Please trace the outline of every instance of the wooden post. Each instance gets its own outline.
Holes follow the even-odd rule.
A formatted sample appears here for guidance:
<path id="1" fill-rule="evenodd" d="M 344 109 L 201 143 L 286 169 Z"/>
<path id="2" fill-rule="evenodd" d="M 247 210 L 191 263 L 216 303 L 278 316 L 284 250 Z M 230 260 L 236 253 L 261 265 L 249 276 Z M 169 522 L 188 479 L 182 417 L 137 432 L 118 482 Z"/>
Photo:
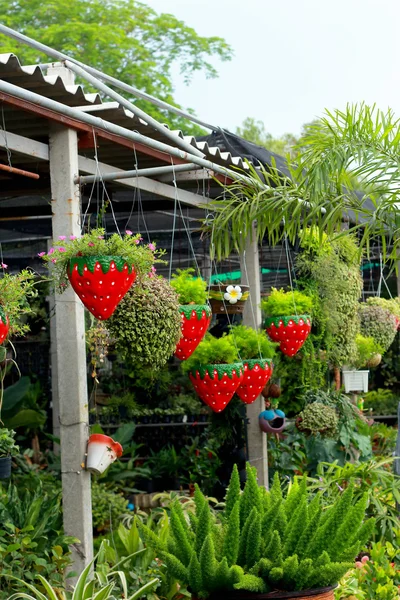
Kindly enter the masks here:
<path id="1" fill-rule="evenodd" d="M 242 285 L 250 285 L 250 296 L 246 303 L 243 315 L 243 324 L 251 327 L 257 330 L 261 327 L 262 321 L 260 304 L 261 300 L 261 270 L 259 262 L 259 254 L 256 227 L 254 222 L 252 235 L 247 239 L 244 253 L 240 256 L 241 268 L 241 277 Z M 246 406 L 246 410 L 248 421 L 248 452 L 251 465 L 257 467 L 258 480 L 259 484 L 268 487 L 268 469 L 267 438 L 266 434 L 261 431 L 259 425 L 259 413 L 265 409 L 264 399 L 261 395 L 256 401 L 251 404 Z"/>
<path id="2" fill-rule="evenodd" d="M 61 462 L 64 530 L 67 535 L 75 536 L 81 541 L 72 548 L 73 563 L 71 569 L 79 575 L 93 557 L 91 494 L 90 474 L 83 469 L 89 431 L 84 312 L 83 305 L 70 287 L 63 295 L 55 294 L 55 350 L 56 368 L 58 404 L 55 408 L 59 415 L 61 448 Z M 57 240 L 60 235 L 71 236 L 81 236 L 79 187 L 74 184 L 74 179 L 78 174 L 78 149 L 77 132 L 55 123 L 50 129 L 49 148 L 52 206 L 52 218 L 53 238 Z M 71 583 L 77 580 L 71 577 Z"/>

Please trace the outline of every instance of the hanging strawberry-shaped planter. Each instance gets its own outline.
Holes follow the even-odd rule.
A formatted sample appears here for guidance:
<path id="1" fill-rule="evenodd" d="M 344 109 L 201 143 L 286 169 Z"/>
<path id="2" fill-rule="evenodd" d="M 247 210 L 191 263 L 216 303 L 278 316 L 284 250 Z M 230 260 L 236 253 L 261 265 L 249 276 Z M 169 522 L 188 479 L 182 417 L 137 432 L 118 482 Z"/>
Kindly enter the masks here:
<path id="1" fill-rule="evenodd" d="M 175 356 L 182 360 L 188 359 L 192 354 L 204 337 L 211 321 L 211 310 L 209 306 L 205 304 L 203 305 L 181 305 L 179 309 L 181 316 L 181 327 L 182 335 L 176 347 Z"/>
<path id="2" fill-rule="evenodd" d="M 9 321 L 8 317 L 5 313 L 3 308 L 0 305 L 0 345 L 4 342 L 7 337 L 9 330 Z"/>
<path id="3" fill-rule="evenodd" d="M 118 458 L 122 455 L 123 451 L 121 444 L 115 441 L 109 436 L 102 434 L 93 434 L 89 437 L 87 453 L 86 469 L 95 473 L 96 474 L 101 474 Z"/>
<path id="4" fill-rule="evenodd" d="M 249 296 L 249 286 L 232 284 L 226 285 L 218 284 L 209 286 L 208 295 L 213 314 L 235 314 L 242 313 L 244 309 L 245 303 Z"/>
<path id="5" fill-rule="evenodd" d="M 224 410 L 237 390 L 243 379 L 243 368 L 242 363 L 234 363 L 230 364 L 216 364 L 200 365 L 192 369 L 189 374 L 190 379 L 198 396 L 215 412 L 218 413 Z"/>
<path id="6" fill-rule="evenodd" d="M 236 392 L 237 394 L 244 403 L 249 404 L 255 401 L 270 378 L 273 372 L 273 365 L 271 359 L 251 359 L 243 361 L 243 379 Z"/>
<path id="7" fill-rule="evenodd" d="M 265 322 L 266 331 L 272 341 L 279 342 L 279 348 L 286 356 L 293 357 L 303 345 L 307 338 L 311 330 L 311 319 L 310 315 L 291 315 L 289 316 L 280 316 L 267 318 Z"/>
<path id="8" fill-rule="evenodd" d="M 39 253 L 50 269 L 51 274 L 57 283 L 61 294 L 70 284 L 85 306 L 97 319 L 104 320 L 109 319 L 122 299 L 129 290 L 136 279 L 137 274 L 153 274 L 156 248 L 154 244 L 142 245 L 140 235 L 133 236 L 131 231 L 126 231 L 124 237 L 114 234 L 105 240 L 105 230 L 97 229 L 81 237 L 71 236 L 67 240 L 66 236 L 59 236 L 59 241 L 46 253 Z"/>

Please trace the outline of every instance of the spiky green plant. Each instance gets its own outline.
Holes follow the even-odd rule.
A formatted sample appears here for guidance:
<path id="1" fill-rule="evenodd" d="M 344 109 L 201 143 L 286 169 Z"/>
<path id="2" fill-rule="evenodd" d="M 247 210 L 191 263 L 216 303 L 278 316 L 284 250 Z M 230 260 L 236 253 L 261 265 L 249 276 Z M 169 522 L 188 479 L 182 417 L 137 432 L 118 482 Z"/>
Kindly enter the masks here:
<path id="1" fill-rule="evenodd" d="M 277 475 L 270 492 L 257 485 L 256 469 L 247 464 L 247 482 L 242 493 L 240 489 L 238 471 L 234 467 L 223 510 L 213 512 L 198 487 L 195 493 L 196 515 L 188 520 L 177 503 L 171 506 L 170 537 L 166 550 L 160 547 L 150 529 L 142 525 L 143 534 L 147 544 L 157 550 L 175 578 L 187 587 L 195 597 L 205 598 L 212 594 L 241 590 L 263 594 L 272 590 L 297 591 L 335 585 L 353 565 L 354 558 L 373 533 L 375 521 L 371 519 L 363 523 L 366 507 L 366 496 L 354 503 L 354 487 L 351 483 L 337 501 L 327 508 L 322 507 L 319 495 L 312 495 L 307 489 L 307 478 L 295 479 L 284 496 Z"/>

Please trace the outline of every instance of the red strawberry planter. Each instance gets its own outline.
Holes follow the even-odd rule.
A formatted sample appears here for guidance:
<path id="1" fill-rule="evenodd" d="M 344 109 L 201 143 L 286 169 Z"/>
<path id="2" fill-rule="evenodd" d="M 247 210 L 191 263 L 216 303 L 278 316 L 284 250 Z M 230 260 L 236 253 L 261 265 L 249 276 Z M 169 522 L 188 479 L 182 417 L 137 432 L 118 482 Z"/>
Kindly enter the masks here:
<path id="1" fill-rule="evenodd" d="M 9 321 L 2 307 L 0 307 L 0 344 L 2 344 L 5 340 L 8 334 L 9 330 Z"/>
<path id="2" fill-rule="evenodd" d="M 280 342 L 280 350 L 285 354 L 290 357 L 294 356 L 303 345 L 311 330 L 311 317 L 308 315 L 292 315 L 288 316 L 279 316 L 267 318 L 265 322 L 266 331 L 271 340 L 275 342 Z"/>
<path id="3" fill-rule="evenodd" d="M 250 404 L 256 400 L 272 375 L 273 371 L 272 359 L 252 359 L 243 361 L 243 379 L 236 392 L 240 399 L 247 404 Z"/>
<path id="4" fill-rule="evenodd" d="M 99 320 L 106 320 L 112 315 L 121 300 L 133 284 L 136 278 L 136 272 L 133 266 L 127 264 L 120 256 L 78 256 L 70 259 L 67 274 L 72 287 L 87 309 Z"/>
<path id="5" fill-rule="evenodd" d="M 243 368 L 242 363 L 234 363 L 230 364 L 218 364 L 200 365 L 191 370 L 189 376 L 198 395 L 214 412 L 220 412 L 226 408 L 243 379 Z"/>
<path id="6" fill-rule="evenodd" d="M 182 360 L 187 360 L 197 347 L 203 338 L 208 328 L 211 321 L 211 310 L 208 305 L 181 305 L 179 308 L 181 316 L 181 326 L 182 336 L 176 347 L 175 356 Z"/>

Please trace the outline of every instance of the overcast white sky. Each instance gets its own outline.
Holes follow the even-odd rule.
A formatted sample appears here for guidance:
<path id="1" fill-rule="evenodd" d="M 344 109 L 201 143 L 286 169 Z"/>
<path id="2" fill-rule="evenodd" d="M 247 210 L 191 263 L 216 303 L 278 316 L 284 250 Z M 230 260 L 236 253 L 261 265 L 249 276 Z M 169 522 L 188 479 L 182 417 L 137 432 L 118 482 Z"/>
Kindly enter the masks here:
<path id="1" fill-rule="evenodd" d="M 175 79 L 176 98 L 182 105 L 194 108 L 200 117 L 212 124 L 233 130 L 248 116 L 263 120 L 268 131 L 277 136 L 287 132 L 298 134 L 303 124 L 322 114 L 325 108 L 343 108 L 347 102 L 365 101 L 378 104 L 380 108 L 392 107 L 400 118 L 400 0 L 143 0 L 159 12 L 169 12 L 193 27 L 203 36 L 222 36 L 233 46 L 235 56 L 230 63 L 215 63 L 220 75 L 217 80 L 207 80 L 199 74 L 187 88 L 177 75 Z"/>

